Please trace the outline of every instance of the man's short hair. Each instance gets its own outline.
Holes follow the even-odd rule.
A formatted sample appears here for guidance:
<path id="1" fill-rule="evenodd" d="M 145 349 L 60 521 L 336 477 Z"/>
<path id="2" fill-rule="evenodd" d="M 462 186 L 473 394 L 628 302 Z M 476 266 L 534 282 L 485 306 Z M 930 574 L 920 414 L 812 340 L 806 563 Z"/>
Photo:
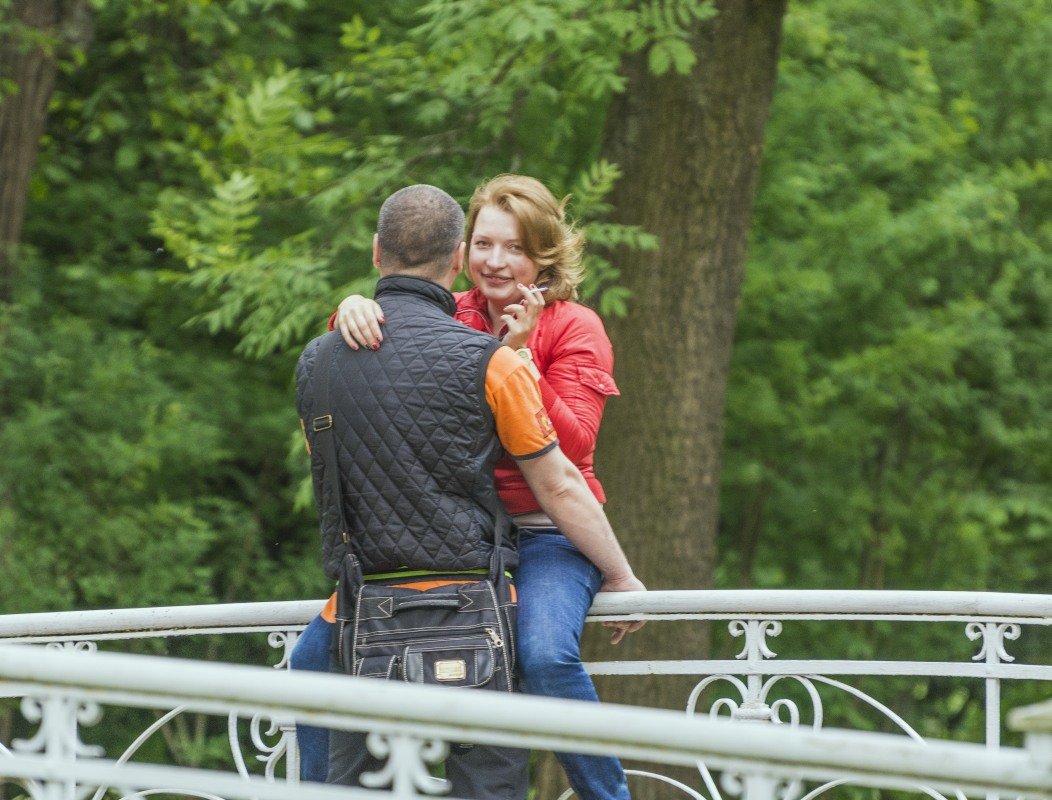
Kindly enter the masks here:
<path id="1" fill-rule="evenodd" d="M 377 230 L 380 252 L 380 267 L 383 274 L 398 271 L 417 273 L 427 277 L 439 278 L 445 275 L 452 263 L 452 258 L 463 239 L 465 215 L 457 201 L 444 191 L 432 185 L 416 184 L 402 189 L 389 196 L 380 209 Z"/>

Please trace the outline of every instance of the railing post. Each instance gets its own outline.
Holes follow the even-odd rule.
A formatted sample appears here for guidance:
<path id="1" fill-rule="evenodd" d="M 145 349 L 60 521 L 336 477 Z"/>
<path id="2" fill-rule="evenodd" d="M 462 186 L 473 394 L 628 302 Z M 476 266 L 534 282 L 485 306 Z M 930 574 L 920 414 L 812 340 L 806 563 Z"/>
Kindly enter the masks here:
<path id="1" fill-rule="evenodd" d="M 764 659 L 775 658 L 777 654 L 766 643 L 766 636 L 778 636 L 783 628 L 778 620 L 733 620 L 729 625 L 729 632 L 735 637 L 744 636 L 744 647 L 735 658 L 746 661 L 750 669 L 747 678 L 748 690 L 741 705 L 733 712 L 732 717 L 740 720 L 768 722 L 772 721 L 772 711 L 763 692 L 764 680 L 762 672 Z"/>
<path id="2" fill-rule="evenodd" d="M 742 800 L 774 800 L 779 781 L 771 777 L 763 775 L 748 775 L 743 778 L 744 786 L 744 791 L 742 794 Z"/>
<path id="3" fill-rule="evenodd" d="M 966 634 L 971 641 L 982 640 L 982 646 L 979 653 L 972 657 L 974 661 L 983 660 L 992 667 L 1004 662 L 1014 662 L 1014 657 L 1008 654 L 1005 648 L 1004 640 L 1017 640 L 1022 632 L 1020 626 L 1014 623 L 1007 623 L 985 622 L 987 623 L 971 623 L 966 626 Z M 990 677 L 985 680 L 986 700 L 985 699 L 986 745 L 991 748 L 999 748 L 1001 739 L 1001 683 L 998 677 Z"/>
<path id="4" fill-rule="evenodd" d="M 101 714 L 98 704 L 81 702 L 58 692 L 53 692 L 41 697 L 24 697 L 21 706 L 23 715 L 30 723 L 39 723 L 39 728 L 31 738 L 13 740 L 12 749 L 20 753 L 38 753 L 46 756 L 49 762 L 57 766 L 70 761 L 74 761 L 79 757 L 101 757 L 104 749 L 95 745 L 86 745 L 80 740 L 78 729 L 80 724 L 91 725 L 100 720 Z M 40 797 L 44 800 L 77 800 L 76 784 L 71 781 L 56 779 L 42 781 Z"/>

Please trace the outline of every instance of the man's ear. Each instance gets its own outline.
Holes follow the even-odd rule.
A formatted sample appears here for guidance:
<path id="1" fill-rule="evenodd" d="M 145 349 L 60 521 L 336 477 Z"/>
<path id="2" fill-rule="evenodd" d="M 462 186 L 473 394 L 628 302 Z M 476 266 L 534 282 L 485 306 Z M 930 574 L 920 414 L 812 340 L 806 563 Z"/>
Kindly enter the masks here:
<path id="1" fill-rule="evenodd" d="M 381 262 L 380 257 L 380 248 L 378 234 L 374 234 L 373 239 L 373 266 L 379 271 Z"/>
<path id="2" fill-rule="evenodd" d="M 454 278 L 461 273 L 464 268 L 465 262 L 466 242 L 462 241 L 455 252 L 451 272 L 451 277 Z"/>

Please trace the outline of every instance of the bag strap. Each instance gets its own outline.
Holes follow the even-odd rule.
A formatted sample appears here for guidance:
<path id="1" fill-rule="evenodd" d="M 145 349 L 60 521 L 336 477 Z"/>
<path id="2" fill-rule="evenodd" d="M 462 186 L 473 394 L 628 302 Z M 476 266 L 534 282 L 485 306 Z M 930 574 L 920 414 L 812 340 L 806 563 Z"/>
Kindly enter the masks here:
<path id="1" fill-rule="evenodd" d="M 313 409 L 314 415 L 311 422 L 314 435 L 314 445 L 317 449 L 325 468 L 324 477 L 337 511 L 339 527 L 339 532 L 345 543 L 350 544 L 349 528 L 347 524 L 342 501 L 342 489 L 338 474 L 334 430 L 334 418 L 330 401 L 331 391 L 331 365 L 335 355 L 335 344 L 339 334 L 332 332 L 323 337 L 317 352 L 314 374 L 315 395 Z"/>
<path id="2" fill-rule="evenodd" d="M 315 446 L 324 466 L 324 479 L 336 511 L 339 534 L 349 550 L 341 567 L 352 588 L 362 583 L 360 560 L 356 553 L 345 513 L 342 489 L 338 468 L 335 443 L 333 409 L 331 403 L 331 368 L 341 336 L 333 330 L 321 339 L 316 356 L 313 380 L 315 387 L 312 424 Z"/>

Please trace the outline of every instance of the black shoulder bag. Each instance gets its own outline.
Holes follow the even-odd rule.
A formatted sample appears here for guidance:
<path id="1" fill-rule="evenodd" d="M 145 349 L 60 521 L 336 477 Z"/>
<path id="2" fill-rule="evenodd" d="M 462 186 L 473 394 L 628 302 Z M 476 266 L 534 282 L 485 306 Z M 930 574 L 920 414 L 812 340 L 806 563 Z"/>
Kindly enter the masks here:
<path id="1" fill-rule="evenodd" d="M 324 478 L 337 511 L 341 536 L 348 547 L 338 579 L 334 646 L 346 674 L 419 683 L 514 691 L 516 593 L 502 565 L 501 542 L 510 532 L 510 520 L 500 506 L 489 510 L 495 521 L 494 547 L 488 577 L 459 574 L 419 576 L 365 581 L 345 515 L 333 431 L 333 416 L 330 401 L 330 369 L 340 337 L 333 331 L 320 342 L 315 365 L 314 444 L 324 464 Z"/>

